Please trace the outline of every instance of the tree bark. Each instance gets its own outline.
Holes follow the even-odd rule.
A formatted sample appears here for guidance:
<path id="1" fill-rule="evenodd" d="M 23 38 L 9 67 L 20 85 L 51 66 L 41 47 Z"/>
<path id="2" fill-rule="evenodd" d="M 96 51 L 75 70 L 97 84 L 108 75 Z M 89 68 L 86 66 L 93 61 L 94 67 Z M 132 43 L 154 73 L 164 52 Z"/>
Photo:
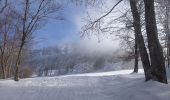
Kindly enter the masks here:
<path id="1" fill-rule="evenodd" d="M 134 73 L 138 73 L 138 60 L 139 56 L 138 47 L 138 42 L 137 44 L 138 37 L 136 33 L 135 35 L 135 56 L 134 54 L 135 58 L 134 71 Z"/>
<path id="2" fill-rule="evenodd" d="M 21 39 L 23 40 L 20 46 L 19 50 L 16 61 L 16 65 L 14 66 L 16 66 L 15 70 L 14 81 L 19 81 L 19 70 L 20 62 L 21 58 L 20 60 L 21 56 L 22 50 L 25 43 L 24 41 L 26 40 Z"/>
<path id="3" fill-rule="evenodd" d="M 145 80 L 147 81 L 151 79 L 150 67 L 151 69 L 149 58 L 146 47 L 144 41 L 142 34 L 141 28 L 141 24 L 140 15 L 138 11 L 137 6 L 136 0 L 130 0 L 130 4 L 131 10 L 133 17 L 133 25 L 135 32 L 136 35 L 138 39 L 137 40 L 138 45 L 141 58 L 142 63 L 143 65 L 145 76 Z"/>
<path id="4" fill-rule="evenodd" d="M 146 30 L 148 41 L 148 46 L 150 54 L 151 64 L 151 69 L 152 79 L 159 82 L 166 83 L 167 83 L 166 71 L 165 67 L 165 63 L 164 59 L 163 52 L 162 48 L 158 39 L 157 27 L 156 22 L 154 6 L 154 0 L 144 0 L 145 8 L 145 18 L 146 26 Z"/>

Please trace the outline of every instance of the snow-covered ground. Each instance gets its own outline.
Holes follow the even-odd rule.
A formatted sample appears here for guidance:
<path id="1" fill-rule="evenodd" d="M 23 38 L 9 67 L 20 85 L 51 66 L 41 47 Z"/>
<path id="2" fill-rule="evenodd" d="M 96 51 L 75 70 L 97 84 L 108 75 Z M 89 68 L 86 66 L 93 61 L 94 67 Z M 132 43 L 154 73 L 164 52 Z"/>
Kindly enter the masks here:
<path id="1" fill-rule="evenodd" d="M 169 84 L 167 85 L 156 82 L 151 81 L 149 82 L 145 82 L 144 80 L 144 76 L 142 70 L 140 70 L 139 74 L 131 74 L 132 70 L 121 70 L 119 71 L 109 72 L 97 73 L 79 74 L 54 77 L 45 77 L 33 78 L 23 79 L 18 82 L 15 82 L 11 80 L 0 80 L 0 100 L 169 100 L 170 96 L 170 86 Z"/>

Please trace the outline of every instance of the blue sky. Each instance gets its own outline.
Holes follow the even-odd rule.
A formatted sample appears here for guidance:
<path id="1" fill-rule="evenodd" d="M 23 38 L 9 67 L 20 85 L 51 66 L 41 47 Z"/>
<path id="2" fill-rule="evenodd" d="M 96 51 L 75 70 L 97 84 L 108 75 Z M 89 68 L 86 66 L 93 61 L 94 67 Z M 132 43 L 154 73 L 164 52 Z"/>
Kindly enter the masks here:
<path id="1" fill-rule="evenodd" d="M 98 39 L 97 38 L 93 36 L 90 40 L 88 39 L 83 39 L 85 40 L 80 39 L 80 33 L 79 35 L 80 28 L 83 23 L 81 22 L 81 18 L 85 17 L 85 14 L 83 14 L 87 11 L 81 6 L 77 6 L 73 4 L 65 4 L 62 10 L 60 15 L 64 17 L 64 20 L 59 21 L 55 20 L 50 20 L 41 30 L 37 31 L 35 36 L 35 40 L 36 46 L 35 44 L 34 48 L 40 48 L 52 46 L 56 46 L 57 44 L 70 43 L 77 43 L 77 45 L 81 45 L 84 49 L 93 50 L 101 50 L 103 49 L 104 51 L 108 49 L 111 50 L 112 50 L 119 47 L 117 46 L 119 45 L 117 41 L 113 41 L 112 36 L 108 39 L 102 40 L 102 42 L 98 43 Z"/>
<path id="2" fill-rule="evenodd" d="M 55 20 L 51 20 L 40 30 L 36 32 L 35 41 L 36 43 L 35 48 L 39 48 L 51 46 L 55 46 L 57 44 L 68 42 L 75 42 L 79 41 L 80 38 L 78 32 L 79 32 L 77 24 L 77 18 L 79 19 L 81 14 L 83 11 L 82 7 L 73 5 L 74 4 L 65 4 L 65 5 L 60 13 L 62 13 L 59 15 L 63 16 L 64 20 L 58 20 L 60 21 Z"/>

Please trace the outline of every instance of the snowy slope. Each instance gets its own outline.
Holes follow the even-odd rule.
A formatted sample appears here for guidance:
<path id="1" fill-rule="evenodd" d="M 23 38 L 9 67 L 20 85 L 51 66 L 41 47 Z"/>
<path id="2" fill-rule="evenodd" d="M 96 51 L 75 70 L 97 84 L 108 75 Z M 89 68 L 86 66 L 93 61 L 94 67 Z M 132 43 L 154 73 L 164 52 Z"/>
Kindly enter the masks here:
<path id="1" fill-rule="evenodd" d="M 133 71 L 131 70 L 120 70 L 122 71 L 117 71 L 111 72 L 80 74 L 54 77 L 47 77 L 35 78 L 23 79 L 18 82 L 15 82 L 11 80 L 1 80 L 0 83 L 0 100 L 169 100 L 170 96 L 170 85 L 167 85 L 151 81 L 149 82 L 144 82 L 144 76 L 141 69 L 139 74 L 129 74 Z"/>

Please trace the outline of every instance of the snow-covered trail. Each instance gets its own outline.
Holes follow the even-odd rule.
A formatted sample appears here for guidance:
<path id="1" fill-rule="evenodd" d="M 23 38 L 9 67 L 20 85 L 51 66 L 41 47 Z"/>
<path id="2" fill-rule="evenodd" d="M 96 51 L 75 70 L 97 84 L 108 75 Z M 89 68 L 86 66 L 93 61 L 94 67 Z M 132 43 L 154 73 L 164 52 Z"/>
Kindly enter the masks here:
<path id="1" fill-rule="evenodd" d="M 15 82 L 11 80 L 1 80 L 0 83 L 0 100 L 169 100 L 170 96 L 170 85 L 165 85 L 160 83 L 154 82 L 145 83 L 143 74 L 130 74 L 131 70 L 125 70 L 123 71 L 115 72 L 97 73 L 85 74 L 71 75 L 55 77 L 35 78 L 25 79 L 18 81 L 20 82 Z"/>
<path id="2" fill-rule="evenodd" d="M 20 83 L 24 85 L 17 86 L 17 84 L 10 86 L 4 86 L 6 85 L 0 87 L 0 91 L 4 91 L 2 92 L 0 92 L 0 100 L 104 100 L 104 98 L 101 98 L 101 92 L 100 79 L 92 77 L 67 77 L 63 78 L 57 78 L 50 80 L 52 79 L 43 79 L 41 83 L 38 83 L 37 81 L 37 85 L 34 83 L 30 82 L 26 83 L 27 82 Z"/>

